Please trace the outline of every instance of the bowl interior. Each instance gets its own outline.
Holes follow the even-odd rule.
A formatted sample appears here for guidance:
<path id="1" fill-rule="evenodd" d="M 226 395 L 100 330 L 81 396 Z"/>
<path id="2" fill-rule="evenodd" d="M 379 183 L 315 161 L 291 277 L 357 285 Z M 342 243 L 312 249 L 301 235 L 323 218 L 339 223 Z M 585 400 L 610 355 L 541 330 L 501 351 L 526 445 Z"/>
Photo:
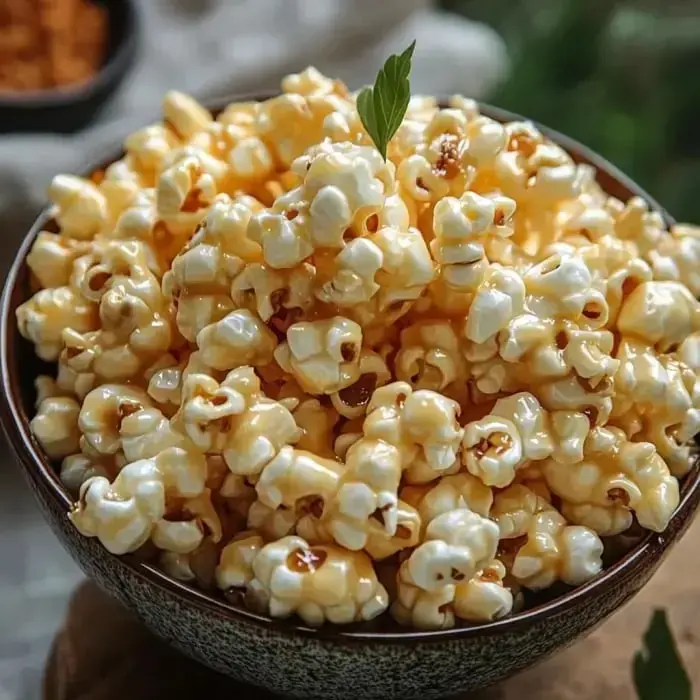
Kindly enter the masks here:
<path id="1" fill-rule="evenodd" d="M 225 616 L 245 618 L 252 622 L 301 632 L 356 639 L 383 640 L 441 638 L 457 634 L 465 635 L 504 631 L 528 624 L 544 615 L 574 606 L 584 598 L 592 600 L 609 585 L 642 560 L 662 558 L 668 546 L 683 529 L 696 510 L 700 492 L 700 471 L 697 462 L 682 484 L 680 505 L 665 533 L 640 533 L 636 538 L 630 537 L 628 546 L 622 551 L 608 553 L 610 560 L 602 573 L 592 581 L 575 589 L 561 584 L 539 593 L 526 593 L 526 609 L 507 618 L 477 626 L 425 632 L 407 631 L 389 620 L 384 619 L 336 630 L 313 630 L 291 622 L 270 619 L 228 602 L 216 591 L 208 592 L 169 578 L 158 569 L 134 555 L 119 557 L 119 561 L 154 584 L 176 592 L 195 604 L 212 609 Z M 33 414 L 35 397 L 34 378 L 40 374 L 55 375 L 55 366 L 37 359 L 32 345 L 19 334 L 15 320 L 15 309 L 32 294 L 30 276 L 25 260 L 37 234 L 43 230 L 57 232 L 48 208 L 43 211 L 22 243 L 6 280 L 0 315 L 0 378 L 2 385 L 0 404 L 3 427 L 30 480 L 40 480 L 63 510 L 67 512 L 73 500 L 60 482 L 55 468 L 31 434 L 29 420 Z M 566 149 L 577 162 L 588 163 L 596 168 L 598 181 L 608 193 L 621 199 L 641 196 L 663 215 L 669 226 L 674 221 L 652 198 L 613 166 L 578 143 L 544 127 L 539 127 L 550 137 Z M 512 121 L 521 117 L 483 104 L 482 113 L 502 121 Z M 85 175 L 120 158 L 121 147 L 115 147 L 112 154 L 93 166 L 85 169 Z M 104 549 L 104 557 L 115 558 Z M 215 105 L 211 108 L 216 112 L 223 105 Z"/>

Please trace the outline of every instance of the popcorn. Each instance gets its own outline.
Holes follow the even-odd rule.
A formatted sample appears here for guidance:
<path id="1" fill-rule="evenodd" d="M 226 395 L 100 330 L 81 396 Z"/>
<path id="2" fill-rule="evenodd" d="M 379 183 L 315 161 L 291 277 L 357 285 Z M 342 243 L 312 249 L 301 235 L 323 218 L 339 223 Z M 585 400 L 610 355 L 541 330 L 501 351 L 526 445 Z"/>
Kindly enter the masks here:
<path id="1" fill-rule="evenodd" d="M 438 202 L 435 208 L 433 226 L 435 233 L 435 239 L 431 244 L 431 251 L 436 260 L 443 265 L 442 273 L 447 286 L 459 291 L 474 292 L 482 281 L 488 265 L 483 246 L 483 238 L 490 235 L 504 237 L 512 235 L 511 221 L 515 210 L 515 203 L 506 197 L 483 197 L 473 192 L 466 192 L 461 198 L 447 197 Z"/>
<path id="2" fill-rule="evenodd" d="M 166 518 L 168 501 L 172 497 L 191 498 L 202 494 L 207 464 L 201 454 L 179 448 L 171 448 L 150 459 L 142 460 L 126 465 L 112 483 L 100 476 L 86 480 L 81 487 L 79 501 L 69 515 L 71 520 L 82 535 L 96 537 L 112 554 L 122 554 L 136 550 L 148 540 L 158 522 Z"/>
<path id="3" fill-rule="evenodd" d="M 216 122 L 226 125 L 232 125 L 242 127 L 254 131 L 256 119 L 260 111 L 260 103 L 256 101 L 249 101 L 247 102 L 233 102 L 227 105 L 216 117 Z"/>
<path id="4" fill-rule="evenodd" d="M 264 261 L 274 268 L 287 268 L 297 265 L 319 248 L 343 249 L 347 238 L 360 235 L 379 225 L 378 215 L 386 198 L 394 192 L 393 170 L 373 148 L 346 143 L 323 143 L 312 148 L 292 165 L 292 170 L 304 178 L 302 185 L 278 197 L 270 210 L 254 215 L 248 227 L 248 237 L 262 245 Z"/>
<path id="5" fill-rule="evenodd" d="M 261 389 L 259 380 L 250 367 L 242 367 L 229 373 L 224 381 L 227 386 L 242 395 L 245 399 L 246 404 L 243 412 L 233 417 L 223 452 L 223 457 L 230 470 L 235 474 L 250 477 L 257 477 L 266 465 L 274 459 L 283 446 L 294 443 L 301 437 L 301 433 L 288 409 L 280 403 L 264 396 Z"/>
<path id="6" fill-rule="evenodd" d="M 179 140 L 171 128 L 164 124 L 153 124 L 134 132 L 125 138 L 124 147 L 127 155 L 133 163 L 136 170 L 154 174 L 160 172 L 164 159 L 168 153 L 179 145 Z"/>
<path id="7" fill-rule="evenodd" d="M 514 478 L 516 469 L 524 461 L 522 441 L 515 425 L 507 419 L 496 416 L 488 416 L 483 419 L 469 423 L 465 428 L 463 443 L 463 461 L 469 472 L 482 480 L 485 485 L 501 488 L 508 486 Z"/>
<path id="8" fill-rule="evenodd" d="M 151 402 L 146 393 L 135 387 L 105 384 L 89 392 L 83 401 L 78 420 L 78 426 L 82 435 L 82 440 L 92 450 L 99 454 L 113 455 L 123 448 L 122 433 L 123 421 L 130 416 L 152 406 Z"/>
<path id="9" fill-rule="evenodd" d="M 590 272 L 583 261 L 575 256 L 563 254 L 555 254 L 527 270 L 523 277 L 527 293 L 527 305 L 531 312 L 540 317 L 552 317 L 576 321 L 583 327 L 596 330 L 604 326 L 608 319 L 609 313 L 607 302 L 603 294 L 593 286 L 593 280 Z"/>
<path id="10" fill-rule="evenodd" d="M 204 129 L 212 120 L 212 115 L 194 99 L 180 92 L 172 90 L 166 94 L 162 104 L 163 118 L 164 125 L 179 139 L 183 141 L 192 137 L 195 133 Z"/>
<path id="11" fill-rule="evenodd" d="M 190 97 L 171 91 L 163 101 L 163 119 L 126 137 L 123 156 L 88 179 L 58 175 L 49 188 L 55 227 L 39 233 L 26 259 L 33 295 L 16 309 L 18 330 L 57 371 L 37 377 L 32 433 L 76 503 L 68 516 L 79 531 L 118 555 L 142 549 L 166 575 L 224 595 L 231 603 L 274 618 L 296 615 L 309 626 L 367 621 L 388 611 L 399 624 L 429 630 L 497 620 L 524 608 L 523 590 L 583 584 L 602 570 L 603 537 L 632 539 L 631 528 L 664 532 L 679 504 L 679 480 L 691 469 L 694 439 L 700 432 L 700 229 L 684 224 L 671 227 L 638 196 L 623 203 L 601 189 L 593 166 L 578 163 L 530 122 L 499 123 L 480 114 L 477 102 L 457 95 L 443 108 L 431 97 L 413 96 L 383 159 L 362 124 L 355 98 L 343 84 L 311 68 L 283 79 L 282 95 L 266 101 L 232 103 L 215 117 Z"/>
<path id="12" fill-rule="evenodd" d="M 176 322 L 181 333 L 192 342 L 204 327 L 220 320 L 236 307 L 231 297 L 231 285 L 245 267 L 246 262 L 259 261 L 261 254 L 259 246 L 246 238 L 245 231 L 251 216 L 261 205 L 250 197 L 239 197 L 232 201 L 225 193 L 215 197 L 206 217 L 199 225 L 199 229 L 187 245 L 172 261 L 171 269 L 163 276 L 162 291 L 176 306 Z"/>
<path id="13" fill-rule="evenodd" d="M 505 146 L 506 136 L 503 126 L 488 118 L 479 116 L 477 107 L 469 101 L 460 101 L 458 109 L 453 107 L 436 111 L 423 129 L 418 132 L 420 137 L 411 154 L 405 153 L 398 172 L 399 181 L 411 197 L 419 201 L 435 201 L 447 195 L 459 196 L 473 185 L 478 175 L 477 167 L 487 170 L 493 166 L 495 158 Z"/>
<path id="14" fill-rule="evenodd" d="M 538 397 L 543 405 L 547 410 L 554 411 L 562 409 L 583 413 L 589 418 L 591 425 L 604 425 L 610 416 L 612 409 L 613 382 L 607 378 L 595 384 L 591 381 L 571 375 L 563 379 L 546 384 L 537 390 Z"/>
<path id="15" fill-rule="evenodd" d="M 75 399 L 68 397 L 46 397 L 38 404 L 37 412 L 30 422 L 30 429 L 50 459 L 62 458 L 72 454 L 78 450 L 80 435 L 78 427 L 78 418 L 80 411 L 80 405 Z"/>
<path id="16" fill-rule="evenodd" d="M 196 341 L 201 353 L 202 361 L 215 369 L 223 371 L 244 365 L 265 365 L 272 361 L 277 342 L 275 336 L 262 322 L 246 309 L 239 309 L 228 314 L 222 319 L 203 328 L 197 335 Z"/>
<path id="17" fill-rule="evenodd" d="M 364 549 L 375 561 L 389 558 L 400 552 L 416 546 L 420 542 L 421 528 L 421 517 L 413 507 L 399 499 L 396 510 L 396 520 L 397 524 L 395 534 L 389 535 L 385 530 L 381 531 L 374 529 L 369 533 Z"/>
<path id="18" fill-rule="evenodd" d="M 367 408 L 367 417 L 363 426 L 365 438 L 381 440 L 398 448 L 404 465 L 410 465 L 414 477 L 419 480 L 428 481 L 438 477 L 439 473 L 458 466 L 456 454 L 462 434 L 456 421 L 459 410 L 458 404 L 434 392 L 425 390 L 413 392 L 407 383 L 396 382 L 375 390 Z"/>
<path id="19" fill-rule="evenodd" d="M 203 532 L 200 523 L 194 518 L 193 520 L 179 521 L 161 520 L 156 523 L 151 534 L 151 539 L 154 545 L 160 550 L 173 552 L 179 554 L 187 554 L 197 549 L 203 540 Z"/>
<path id="20" fill-rule="evenodd" d="M 314 253 L 314 247 L 309 234 L 309 204 L 304 198 L 303 192 L 298 188 L 278 197 L 271 208 L 257 213 L 251 218 L 247 230 L 247 237 L 261 247 L 264 260 L 269 266 L 275 269 L 293 268 Z M 349 213 L 342 210 L 343 201 L 332 201 L 333 206 L 339 210 L 334 213 L 334 218 L 340 221 L 340 227 L 349 217 Z M 342 236 L 340 228 L 335 233 Z"/>
<path id="21" fill-rule="evenodd" d="M 453 192 L 463 190 L 471 181 L 472 172 L 464 173 L 460 165 L 460 144 L 458 138 L 451 134 L 444 134 L 442 138 L 436 139 L 436 143 L 427 148 L 423 145 L 417 148 L 425 154 L 415 153 L 405 158 L 401 163 L 397 172 L 397 179 L 401 186 L 415 200 L 421 202 L 435 202 Z M 457 180 L 453 184 L 450 180 Z"/>
<path id="22" fill-rule="evenodd" d="M 462 353 L 461 342 L 452 324 L 445 320 L 426 320 L 410 326 L 401 332 L 400 348 L 395 359 L 395 371 L 398 379 L 407 382 L 415 389 L 429 389 L 435 391 L 442 391 L 449 385 L 457 381 L 464 381 L 467 373 L 466 361 Z"/>
<path id="23" fill-rule="evenodd" d="M 145 407 L 132 413 L 125 409 L 123 402 L 118 410 L 125 414 L 120 423 L 119 430 L 121 441 L 121 447 L 127 461 L 131 462 L 137 460 L 151 458 L 168 448 L 178 446 L 186 447 L 186 441 L 173 428 L 170 422 L 158 408 Z"/>
<path id="24" fill-rule="evenodd" d="M 181 554 L 173 552 L 163 551 L 158 558 L 158 566 L 165 574 L 177 580 L 187 582 L 192 582 L 196 580 L 196 575 L 192 569 L 191 554 Z"/>
<path id="25" fill-rule="evenodd" d="M 271 151 L 255 132 L 252 124 L 246 123 L 246 117 L 240 118 L 241 123 L 236 123 L 231 111 L 229 116 L 234 122 L 222 123 L 220 119 L 211 123 L 203 130 L 194 135 L 189 142 L 190 146 L 202 149 L 230 166 L 230 176 L 234 183 L 244 185 L 266 181 L 274 172 L 274 160 Z M 255 115 L 249 115 L 252 120 Z"/>
<path id="26" fill-rule="evenodd" d="M 548 510 L 535 516 L 528 530 L 528 540 L 518 551 L 513 562 L 511 573 L 518 582 L 530 590 L 538 590 L 549 587 L 558 580 L 573 586 L 580 585 L 590 580 L 602 570 L 601 556 L 603 549 L 603 545 L 597 534 L 588 528 L 580 526 L 568 526 L 564 518 L 554 510 Z"/>
<path id="27" fill-rule="evenodd" d="M 80 453 L 66 456 L 61 463 L 60 476 L 61 481 L 68 491 L 73 497 L 77 497 L 81 487 L 88 479 L 99 476 L 100 477 L 109 478 L 113 470 L 107 466 L 111 460 L 105 459 L 102 455 L 98 460 L 91 455 Z"/>
<path id="28" fill-rule="evenodd" d="M 505 329 L 511 320 L 523 312 L 525 296 L 525 286 L 519 274 L 511 270 L 502 269 L 494 265 L 488 269 L 478 287 L 470 308 L 465 329 L 465 337 L 474 343 L 481 344 L 496 336 L 500 331 Z"/>
<path id="29" fill-rule="evenodd" d="M 348 624 L 352 622 L 372 619 L 388 608 L 388 598 L 385 588 L 378 582 L 368 557 L 363 552 L 348 552 L 331 545 L 311 546 L 300 537 L 287 537 L 263 547 L 253 562 L 254 578 L 247 587 L 246 600 L 253 609 L 282 619 L 296 613 L 307 625 L 320 626 L 326 621 L 336 624 Z"/>
<path id="30" fill-rule="evenodd" d="M 396 446 L 383 441 L 365 438 L 359 440 L 349 448 L 345 457 L 345 472 L 340 479 L 328 519 L 328 530 L 338 544 L 350 550 L 359 550 L 364 548 L 372 531 L 382 531 L 391 536 L 395 536 L 398 525 L 398 489 L 401 476 L 401 455 Z"/>
<path id="31" fill-rule="evenodd" d="M 555 439 L 558 435 L 555 430 L 555 438 L 553 438 L 551 429 L 548 424 L 548 416 L 534 396 L 526 391 L 498 400 L 489 414 L 507 419 L 517 428 L 519 438 L 522 443 L 522 454 L 524 459 L 539 461 L 549 456 L 555 448 Z"/>
<path id="32" fill-rule="evenodd" d="M 609 309 L 608 325 L 616 322 L 622 304 L 636 287 L 652 279 L 652 271 L 649 265 L 643 260 L 637 257 L 636 247 L 631 243 L 619 240 L 610 235 L 604 235 L 596 245 L 586 246 L 578 250 L 580 255 L 593 275 L 595 283 L 604 290 Z"/>
<path id="33" fill-rule="evenodd" d="M 678 482 L 670 474 L 667 466 L 652 444 L 643 442 L 629 442 L 624 432 L 616 428 L 594 428 L 585 442 L 583 462 L 564 467 L 552 461 L 543 462 L 542 471 L 551 490 L 568 503 L 566 517 L 575 523 L 587 526 L 602 536 L 616 535 L 630 527 L 633 512 L 642 527 L 661 533 L 666 527 L 679 502 Z"/>
<path id="34" fill-rule="evenodd" d="M 563 358 L 569 368 L 574 371 L 577 376 L 595 383 L 614 377 L 621 363 L 612 357 L 614 345 L 614 335 L 608 331 L 593 331 L 570 328 L 566 328 L 562 332 L 565 336 L 565 346 L 563 352 Z"/>
<path id="35" fill-rule="evenodd" d="M 698 227 L 685 224 L 673 226 L 670 231 L 670 236 L 664 236 L 658 240 L 658 245 L 649 249 L 647 253 L 647 257 L 653 271 L 654 279 L 677 281 L 688 287 L 693 297 L 697 298 L 700 294 L 700 278 L 697 271 L 700 260 L 700 231 Z"/>
<path id="36" fill-rule="evenodd" d="M 155 189 L 147 188 L 138 191 L 136 195 L 129 203 L 117 219 L 111 239 L 124 241 L 137 240 L 145 243 L 150 254 L 149 268 L 160 276 L 170 265 L 173 259 L 185 243 L 192 231 L 186 229 L 177 231 L 166 224 L 160 218 L 157 210 Z"/>
<path id="37" fill-rule="evenodd" d="M 303 389 L 309 393 L 322 394 L 334 393 L 349 386 L 359 379 L 359 360 L 362 341 L 362 332 L 360 326 L 354 322 L 339 315 L 328 320 L 296 323 L 290 326 L 286 335 L 287 341 L 278 346 L 274 354 L 276 360 L 282 369 L 295 377 Z"/>
<path id="38" fill-rule="evenodd" d="M 44 361 L 56 361 L 63 347 L 62 333 L 65 328 L 79 333 L 83 333 L 94 330 L 98 324 L 97 309 L 95 305 L 83 299 L 69 286 L 43 289 L 17 308 L 16 313 L 18 328 L 22 336 L 34 344 L 37 355 Z"/>
<path id="39" fill-rule="evenodd" d="M 657 356 L 653 350 L 640 341 L 622 340 L 618 353 L 622 364 L 615 380 L 619 393 L 610 421 L 622 428 L 637 441 L 644 440 L 653 442 L 675 476 L 683 476 L 690 467 L 690 442 L 696 433 L 700 422 L 700 397 L 696 372 L 692 368 L 668 355 Z"/>
<path id="40" fill-rule="evenodd" d="M 253 565 L 255 559 L 264 546 L 263 538 L 253 533 L 248 531 L 239 533 L 233 539 L 221 552 L 219 563 L 215 571 L 216 583 L 218 587 L 226 592 L 233 590 L 244 591 L 247 586 L 254 578 Z"/>
<path id="41" fill-rule="evenodd" d="M 40 231 L 26 259 L 27 265 L 40 284 L 42 288 L 52 288 L 68 286 L 73 265 L 75 259 L 88 252 L 87 242 L 44 231 Z"/>
<path id="42" fill-rule="evenodd" d="M 187 436 L 198 449 L 205 453 L 221 453 L 225 447 L 233 424 L 233 417 L 242 414 L 246 408 L 246 400 L 243 394 L 236 390 L 235 382 L 224 380 L 221 384 L 206 374 L 193 373 L 188 375 L 183 384 L 181 403 L 178 411 L 173 418 L 173 424 L 179 432 Z"/>
<path id="43" fill-rule="evenodd" d="M 343 468 L 336 460 L 323 459 L 305 451 L 286 446 L 263 468 L 255 487 L 260 502 L 271 508 L 281 507 L 301 509 L 320 519 L 327 504 L 337 490 Z"/>
<path id="44" fill-rule="evenodd" d="M 415 453 L 405 474 L 407 483 L 425 483 L 445 474 L 453 473 L 459 469 L 457 454 L 464 432 L 457 421 L 460 411 L 459 404 L 435 392 L 427 390 L 420 390 L 410 394 L 404 402 L 401 414 L 401 432 L 404 440 L 412 447 L 408 448 Z"/>
<path id="45" fill-rule="evenodd" d="M 74 266 L 71 282 L 73 286 L 79 288 L 84 297 L 99 303 L 108 291 L 118 291 L 138 298 L 154 310 L 159 310 L 163 305 L 158 278 L 150 268 L 149 253 L 148 246 L 142 242 L 133 240 L 128 241 L 114 240 L 99 246 L 94 246 L 92 255 L 78 260 Z"/>
<path id="46" fill-rule="evenodd" d="M 580 174 L 571 159 L 561 147 L 545 141 L 543 136 L 531 122 L 512 122 L 505 126 L 507 144 L 505 149 L 497 155 L 494 165 L 494 173 L 501 190 L 508 196 L 533 206 L 548 208 L 560 201 L 570 199 L 579 194 L 581 189 Z"/>
<path id="47" fill-rule="evenodd" d="M 382 268 L 384 261 L 383 250 L 368 238 L 358 238 L 350 241 L 335 258 L 334 263 L 336 268 L 330 279 L 324 282 L 316 292 L 317 298 L 324 303 L 335 304 L 342 307 L 369 302 L 382 287 L 375 281 L 375 277 Z"/>
<path id="48" fill-rule="evenodd" d="M 292 412 L 295 422 L 301 432 L 301 436 L 296 444 L 297 448 L 325 458 L 334 458 L 335 454 L 333 450 L 334 429 L 338 422 L 339 416 L 334 409 L 324 407 L 318 399 L 308 398 L 301 402 Z"/>
<path id="49" fill-rule="evenodd" d="M 640 285 L 631 293 L 622 306 L 617 323 L 619 331 L 626 336 L 635 336 L 655 347 L 662 353 L 675 350 L 690 334 L 700 329 L 700 305 L 688 288 L 677 282 L 664 282 L 650 281 Z"/>
<path id="50" fill-rule="evenodd" d="M 658 212 L 651 212 L 647 203 L 640 197 L 632 197 L 626 204 L 610 198 L 606 204 L 615 221 L 615 233 L 620 239 L 633 241 L 643 257 L 649 256 L 650 251 L 658 247 L 663 237 L 664 231 L 664 220 Z"/>
<path id="51" fill-rule="evenodd" d="M 416 508 L 424 525 L 428 524 L 438 516 L 451 511 L 465 508 L 485 518 L 489 516 L 494 498 L 491 489 L 485 486 L 478 478 L 466 473 L 444 476 L 435 484 L 429 484 L 417 486 L 404 486 L 400 492 L 401 498 Z"/>
<path id="52" fill-rule="evenodd" d="M 423 543 L 417 547 L 406 561 L 405 580 L 423 590 L 434 591 L 471 578 L 495 557 L 499 534 L 497 524 L 463 508 L 444 513 L 431 521 L 426 529 Z"/>
<path id="53" fill-rule="evenodd" d="M 285 333 L 291 323 L 313 307 L 313 286 L 316 270 L 309 264 L 303 263 L 291 269 L 276 270 L 263 263 L 248 263 L 233 280 L 231 287 L 231 297 L 236 305 L 255 311 L 260 318 L 279 332 Z"/>
<path id="54" fill-rule="evenodd" d="M 48 191 L 48 197 L 55 205 L 54 217 L 60 228 L 63 237 L 81 240 L 91 240 L 101 231 L 108 221 L 108 209 L 106 199 L 95 185 L 91 181 L 69 175 L 57 175 L 52 181 Z"/>
<path id="55" fill-rule="evenodd" d="M 202 157 L 187 155 L 164 170 L 159 176 L 156 189 L 156 209 L 164 224 L 171 230 L 187 235 L 192 233 L 218 193 L 217 180 L 225 176 L 225 170 L 219 170 L 212 173 L 206 171 Z"/>
<path id="56" fill-rule="evenodd" d="M 513 484 L 495 494 L 490 516 L 498 525 L 501 539 L 516 539 L 526 535 L 534 519 L 539 513 L 552 509 L 550 502 L 523 484 Z"/>
<path id="57" fill-rule="evenodd" d="M 296 511 L 282 507 L 273 509 L 256 499 L 250 506 L 247 517 L 247 526 L 262 536 L 268 542 L 273 542 L 295 533 L 300 517 Z"/>
<path id="58" fill-rule="evenodd" d="M 510 365 L 520 365 L 520 369 L 525 375 L 533 378 L 550 380 L 556 377 L 566 377 L 569 372 L 569 368 L 564 357 L 564 348 L 568 340 L 566 334 L 557 333 L 557 323 L 551 319 L 543 319 L 528 312 L 515 317 L 499 334 L 497 350 L 501 358 Z M 502 364 L 502 372 L 511 374 L 519 369 Z"/>
<path id="59" fill-rule="evenodd" d="M 436 590 L 427 591 L 420 588 L 413 583 L 408 572 L 407 561 L 400 565 L 397 596 L 391 607 L 391 615 L 399 624 L 425 630 L 449 629 L 455 625 L 455 616 L 452 604 L 454 602 L 455 590 L 455 585 L 446 585 Z"/>
<path id="60" fill-rule="evenodd" d="M 482 169 L 488 173 L 495 165 L 495 161 L 506 145 L 507 137 L 507 132 L 503 125 L 492 119 L 478 114 L 478 105 L 473 101 L 463 97 L 458 103 L 458 108 L 467 116 L 468 122 L 466 129 L 468 140 L 464 156 L 465 161 L 477 169 L 475 176 L 475 185 L 479 180 L 479 170 Z"/>
<path id="61" fill-rule="evenodd" d="M 392 375 L 385 361 L 377 354 L 371 351 L 363 349 L 360 354 L 358 365 L 358 379 L 350 385 L 330 395 L 332 405 L 338 414 L 346 418 L 359 418 L 365 415 L 368 403 L 374 390 L 378 387 L 387 384 L 391 379 Z"/>
<path id="62" fill-rule="evenodd" d="M 585 441 L 590 429 L 590 420 L 588 415 L 575 411 L 562 411 L 552 411 L 550 414 L 554 445 L 552 457 L 555 461 L 561 464 L 570 464 L 582 461 Z"/>
<path id="63" fill-rule="evenodd" d="M 309 67 L 297 74 L 289 74 L 282 79 L 281 84 L 283 92 L 288 93 L 294 93 L 305 96 L 317 95 L 322 96 L 336 94 L 342 96 L 347 92 L 345 87 L 340 82 L 326 77 L 313 67 Z"/>
<path id="64" fill-rule="evenodd" d="M 78 337 L 69 329 L 64 330 L 64 344 L 79 350 L 90 350 L 77 363 L 82 371 L 88 370 L 108 381 L 126 381 L 169 348 L 172 338 L 171 325 L 160 291 L 159 281 L 149 268 L 144 244 L 137 241 L 112 241 L 101 251 L 99 263 L 92 260 L 85 260 L 86 269 L 80 281 L 81 293 L 99 304 L 100 331 Z M 71 351 L 72 359 L 83 354 Z M 77 277 L 79 259 L 73 276 Z"/>
<path id="65" fill-rule="evenodd" d="M 359 115 L 356 110 L 347 111 L 340 111 L 332 112 L 324 117 L 322 128 L 323 137 L 333 142 L 349 142 L 360 145 L 371 145 L 371 140 L 364 128 Z M 405 119 L 395 136 L 388 144 L 388 154 L 392 162 L 396 163 L 397 156 L 402 153 L 401 146 L 410 139 Z"/>
<path id="66" fill-rule="evenodd" d="M 144 378 L 148 380 L 147 391 L 150 398 L 165 410 L 170 411 L 181 403 L 181 394 L 184 371 L 188 364 L 188 358 L 179 361 L 175 356 L 168 353 L 163 356 L 147 369 Z"/>
<path id="67" fill-rule="evenodd" d="M 267 101 L 261 105 L 256 122 L 257 128 L 262 138 L 270 147 L 282 167 L 289 168 L 293 161 L 311 146 L 319 143 L 322 139 L 324 119 L 330 114 L 337 111 L 344 113 L 349 110 L 350 104 L 345 97 L 345 90 L 337 85 L 331 93 L 302 95 L 295 92 L 289 92 Z"/>
<path id="68" fill-rule="evenodd" d="M 383 258 L 382 269 L 377 272 L 375 279 L 380 288 L 369 302 L 352 307 L 352 315 L 363 327 L 394 322 L 409 311 L 411 304 L 419 299 L 435 276 L 435 264 L 431 258 L 426 244 L 419 231 L 414 228 L 401 230 L 393 226 L 384 226 L 370 237 L 382 252 Z"/>
<path id="69" fill-rule="evenodd" d="M 455 587 L 454 601 L 452 605 L 456 616 L 461 619 L 472 622 L 478 622 L 491 621 L 502 618 L 510 613 L 513 607 L 513 595 L 509 589 L 504 586 L 503 580 L 506 575 L 506 569 L 502 562 L 494 560 L 467 582 L 459 584 Z"/>

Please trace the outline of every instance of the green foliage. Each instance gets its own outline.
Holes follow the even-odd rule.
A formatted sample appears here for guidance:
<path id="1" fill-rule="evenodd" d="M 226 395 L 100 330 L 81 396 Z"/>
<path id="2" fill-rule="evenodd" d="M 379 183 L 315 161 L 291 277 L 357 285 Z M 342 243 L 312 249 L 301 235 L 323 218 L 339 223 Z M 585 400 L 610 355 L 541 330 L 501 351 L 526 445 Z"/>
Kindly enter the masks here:
<path id="1" fill-rule="evenodd" d="M 683 3 L 665 3 L 661 0 L 521 0 L 516 3 L 511 0 L 442 0 L 443 6 L 492 25 L 505 39 L 512 57 L 512 74 L 487 100 L 574 137 L 613 162 L 652 194 L 679 220 L 700 221 L 697 202 L 700 194 L 700 131 L 696 125 L 700 102 L 700 0 L 687 0 Z"/>
<path id="2" fill-rule="evenodd" d="M 634 682 L 639 700 L 693 700 L 689 678 L 678 653 L 672 633 L 669 627 L 665 611 L 656 609 L 644 636 L 643 647 L 634 657 L 633 672 Z"/>
<path id="3" fill-rule="evenodd" d="M 409 76 L 411 68 L 411 61 L 416 42 L 414 41 L 401 55 L 391 55 L 377 75 L 374 87 L 368 87 L 361 91 L 357 99 L 357 108 L 363 125 L 375 144 L 382 156 L 386 161 L 387 145 L 400 126 L 407 110 L 410 98 L 410 85 Z"/>

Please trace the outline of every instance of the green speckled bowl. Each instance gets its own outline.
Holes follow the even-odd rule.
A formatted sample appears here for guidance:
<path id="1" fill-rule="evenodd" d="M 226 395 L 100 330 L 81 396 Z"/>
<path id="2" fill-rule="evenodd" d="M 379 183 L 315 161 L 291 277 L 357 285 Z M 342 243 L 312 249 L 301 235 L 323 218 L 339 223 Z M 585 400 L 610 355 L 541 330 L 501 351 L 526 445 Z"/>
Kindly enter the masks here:
<path id="1" fill-rule="evenodd" d="M 15 310 L 29 295 L 29 273 L 25 259 L 38 232 L 51 224 L 48 211 L 43 212 L 27 235 L 16 256 L 5 285 L 0 322 L 2 396 L 0 402 L 2 424 L 19 463 L 53 531 L 86 574 L 135 613 L 155 633 L 186 654 L 217 671 L 275 692 L 301 698 L 429 699 L 486 687 L 530 666 L 589 633 L 629 599 L 645 584 L 692 521 L 700 500 L 700 482 L 697 466 L 684 481 L 680 506 L 663 534 L 648 533 L 632 550 L 589 583 L 574 590 L 559 591 L 558 597 L 532 598 L 526 611 L 490 624 L 433 632 L 412 632 L 398 628 L 388 621 L 375 621 L 368 627 L 311 629 L 289 622 L 275 621 L 230 604 L 222 598 L 171 579 L 152 566 L 132 556 L 118 558 L 108 553 L 96 540 L 81 537 L 66 518 L 71 500 L 29 429 L 34 397 L 33 378 L 46 369 L 35 357 L 31 345 L 20 337 L 15 322 Z M 548 134 L 579 160 L 596 166 L 600 183 L 611 194 L 623 199 L 638 194 L 658 208 L 651 198 L 609 164 L 575 142 L 545 129 Z M 512 120 L 520 117 L 484 105 L 483 112 L 500 120 Z M 107 164 L 119 156 L 117 148 L 103 160 Z"/>

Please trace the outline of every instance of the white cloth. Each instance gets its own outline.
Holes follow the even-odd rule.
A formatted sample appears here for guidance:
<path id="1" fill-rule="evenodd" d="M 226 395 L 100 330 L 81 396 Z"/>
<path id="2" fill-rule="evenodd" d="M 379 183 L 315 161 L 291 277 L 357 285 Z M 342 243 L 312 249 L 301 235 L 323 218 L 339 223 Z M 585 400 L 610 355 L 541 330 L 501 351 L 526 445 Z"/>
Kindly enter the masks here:
<path id="1" fill-rule="evenodd" d="M 475 97 L 482 96 L 503 76 L 507 63 L 503 42 L 489 27 L 431 9 L 432 0 L 141 0 L 142 21 L 141 51 L 137 65 L 94 127 L 75 136 L 37 135 L 12 135 L 0 137 L 0 221 L 6 246 L 16 247 L 20 236 L 44 201 L 46 188 L 55 172 L 80 170 L 134 129 L 157 117 L 162 94 L 171 87 L 206 99 L 277 89 L 282 76 L 312 64 L 327 74 L 343 79 L 352 89 L 371 81 L 387 56 L 406 47 L 414 37 L 417 41 L 411 81 L 413 93 L 448 94 L 458 92 Z"/>

